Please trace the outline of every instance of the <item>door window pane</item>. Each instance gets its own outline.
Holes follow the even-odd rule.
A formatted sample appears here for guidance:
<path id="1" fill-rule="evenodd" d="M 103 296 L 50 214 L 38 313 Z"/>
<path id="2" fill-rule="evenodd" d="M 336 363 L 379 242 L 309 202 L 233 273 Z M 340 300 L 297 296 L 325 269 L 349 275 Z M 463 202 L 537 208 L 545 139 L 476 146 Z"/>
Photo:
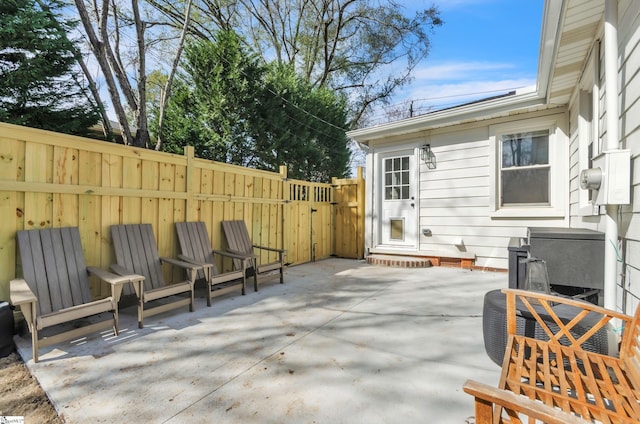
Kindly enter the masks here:
<path id="1" fill-rule="evenodd" d="M 401 157 L 384 159 L 384 186 L 385 200 L 402 200 L 409 199 L 410 195 L 410 156 L 405 156 Z"/>

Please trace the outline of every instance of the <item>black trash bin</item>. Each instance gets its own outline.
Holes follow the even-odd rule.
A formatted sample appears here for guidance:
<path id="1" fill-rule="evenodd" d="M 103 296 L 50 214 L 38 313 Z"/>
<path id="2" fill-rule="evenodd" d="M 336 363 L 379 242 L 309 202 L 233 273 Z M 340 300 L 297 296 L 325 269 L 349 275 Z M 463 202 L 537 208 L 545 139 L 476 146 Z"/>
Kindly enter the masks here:
<path id="1" fill-rule="evenodd" d="M 5 301 L 0 301 L 0 357 L 5 357 L 15 351 L 15 347 L 13 339 L 14 331 L 14 324 L 13 313 L 9 303 Z"/>

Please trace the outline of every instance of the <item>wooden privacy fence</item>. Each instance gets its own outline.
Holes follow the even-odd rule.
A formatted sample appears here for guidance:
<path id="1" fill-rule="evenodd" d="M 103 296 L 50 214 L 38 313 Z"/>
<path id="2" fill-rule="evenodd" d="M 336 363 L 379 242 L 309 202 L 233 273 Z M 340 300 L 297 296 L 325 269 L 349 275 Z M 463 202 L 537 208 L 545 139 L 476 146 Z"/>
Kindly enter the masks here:
<path id="1" fill-rule="evenodd" d="M 49 227 L 78 226 L 87 264 L 107 268 L 115 261 L 109 228 L 113 224 L 152 223 L 160 255 L 172 256 L 178 253 L 174 224 L 181 221 L 203 221 L 207 226 L 214 248 L 224 248 L 224 240 L 221 227 L 222 220 L 244 219 L 255 244 L 286 249 L 285 263 L 298 264 L 335 255 L 361 259 L 364 240 L 362 229 L 364 183 L 360 169 L 358 178 L 351 180 L 334 180 L 332 185 L 287 179 L 284 166 L 278 174 L 195 158 L 193 147 L 186 147 L 184 155 L 170 154 L 0 123 L 0 300 L 9 298 L 8 282 L 21 273 L 16 255 L 15 235 L 17 230 Z M 93 283 L 94 297 L 106 295 L 106 288 Z M 231 266 L 231 262 L 218 264 L 224 270 Z"/>

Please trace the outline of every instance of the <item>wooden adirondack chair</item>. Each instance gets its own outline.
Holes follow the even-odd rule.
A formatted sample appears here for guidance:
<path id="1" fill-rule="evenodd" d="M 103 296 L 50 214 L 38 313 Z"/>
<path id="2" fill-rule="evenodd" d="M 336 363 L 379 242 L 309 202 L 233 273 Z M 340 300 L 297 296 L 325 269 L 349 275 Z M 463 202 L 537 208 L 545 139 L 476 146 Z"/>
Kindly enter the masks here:
<path id="1" fill-rule="evenodd" d="M 181 253 L 178 258 L 187 262 L 195 264 L 203 267 L 198 272 L 197 279 L 204 279 L 207 283 L 208 288 L 207 293 L 207 305 L 211 306 L 212 291 L 215 291 L 217 296 L 234 289 L 237 285 L 241 285 L 242 293 L 244 296 L 246 292 L 246 269 L 248 268 L 251 257 L 246 255 L 241 255 L 212 249 L 212 245 L 204 222 L 178 222 L 176 227 Z M 219 255 L 236 259 L 241 262 L 242 267 L 229 272 L 219 273 L 215 264 L 215 255 Z"/>
<path id="2" fill-rule="evenodd" d="M 258 290 L 257 275 L 279 269 L 280 283 L 283 284 L 284 254 L 285 250 L 255 245 L 251 241 L 246 224 L 243 220 L 233 220 L 231 221 L 222 221 L 223 232 L 224 231 L 228 246 L 227 250 L 232 253 L 250 256 L 252 264 L 249 269 L 253 270 L 254 280 L 254 287 L 256 291 Z M 258 256 L 254 253 L 254 249 L 264 250 L 277 253 L 278 261 L 262 264 L 258 264 Z M 240 268 L 240 263 L 236 262 L 236 268 Z"/>
<path id="3" fill-rule="evenodd" d="M 36 230 L 25 230 L 16 232 L 21 259 L 23 274 L 23 279 L 15 279 L 10 282 L 10 297 L 12 305 L 20 307 L 32 335 L 33 360 L 38 363 L 38 348 L 79 337 L 113 326 L 114 335 L 118 335 L 118 314 L 117 305 L 123 284 L 143 280 L 144 276 L 128 274 L 119 276 L 94 267 L 86 267 L 79 234 L 78 227 L 67 227 Z M 39 338 L 38 331 L 45 328 L 93 316 L 102 313 L 110 313 L 113 320 L 105 320 L 70 330 L 61 332 L 49 337 Z M 111 297 L 92 301 L 88 278 L 89 272 L 111 285 Z"/>
<path id="4" fill-rule="evenodd" d="M 194 285 L 197 272 L 202 267 L 174 259 L 159 257 L 156 243 L 151 224 L 111 225 L 111 232 L 117 263 L 111 266 L 112 271 L 118 274 L 136 273 L 145 276 L 144 285 L 142 281 L 133 284 L 138 301 L 138 326 L 143 329 L 145 317 L 152 316 L 173 309 L 188 305 L 192 313 L 194 309 Z M 187 272 L 188 279 L 172 284 L 165 284 L 162 269 L 162 261 L 181 268 Z M 167 299 L 173 295 L 187 294 L 188 296 L 166 303 L 145 309 L 145 304 L 161 299 Z"/>

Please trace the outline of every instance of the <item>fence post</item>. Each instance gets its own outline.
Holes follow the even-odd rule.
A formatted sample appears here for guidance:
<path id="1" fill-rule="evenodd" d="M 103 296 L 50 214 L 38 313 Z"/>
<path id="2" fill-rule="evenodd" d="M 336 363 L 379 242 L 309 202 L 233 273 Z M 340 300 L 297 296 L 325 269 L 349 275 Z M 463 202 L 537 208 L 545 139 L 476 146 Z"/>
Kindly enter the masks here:
<path id="1" fill-rule="evenodd" d="M 364 241 L 365 207 L 365 183 L 363 173 L 363 167 L 359 166 L 357 169 L 357 230 L 358 234 L 357 245 L 357 249 L 358 259 L 362 259 L 364 256 Z"/>
<path id="2" fill-rule="evenodd" d="M 194 189 L 194 176 L 193 178 L 194 170 L 194 146 L 185 146 L 184 150 L 184 154 L 186 157 L 186 184 L 185 221 L 195 221 L 199 219 L 197 215 L 193 199 Z"/>
<path id="3" fill-rule="evenodd" d="M 279 172 L 283 181 L 280 182 L 281 190 L 281 197 L 280 201 L 281 213 L 281 240 L 282 246 L 281 248 L 285 250 L 284 256 L 285 256 L 284 263 L 290 263 L 289 256 L 289 252 L 291 249 L 289 243 L 290 242 L 289 237 L 290 232 L 285 228 L 285 223 L 289 221 L 290 208 L 288 207 L 289 193 L 289 186 L 287 182 L 288 169 L 286 165 L 281 165 L 279 168 Z"/>

